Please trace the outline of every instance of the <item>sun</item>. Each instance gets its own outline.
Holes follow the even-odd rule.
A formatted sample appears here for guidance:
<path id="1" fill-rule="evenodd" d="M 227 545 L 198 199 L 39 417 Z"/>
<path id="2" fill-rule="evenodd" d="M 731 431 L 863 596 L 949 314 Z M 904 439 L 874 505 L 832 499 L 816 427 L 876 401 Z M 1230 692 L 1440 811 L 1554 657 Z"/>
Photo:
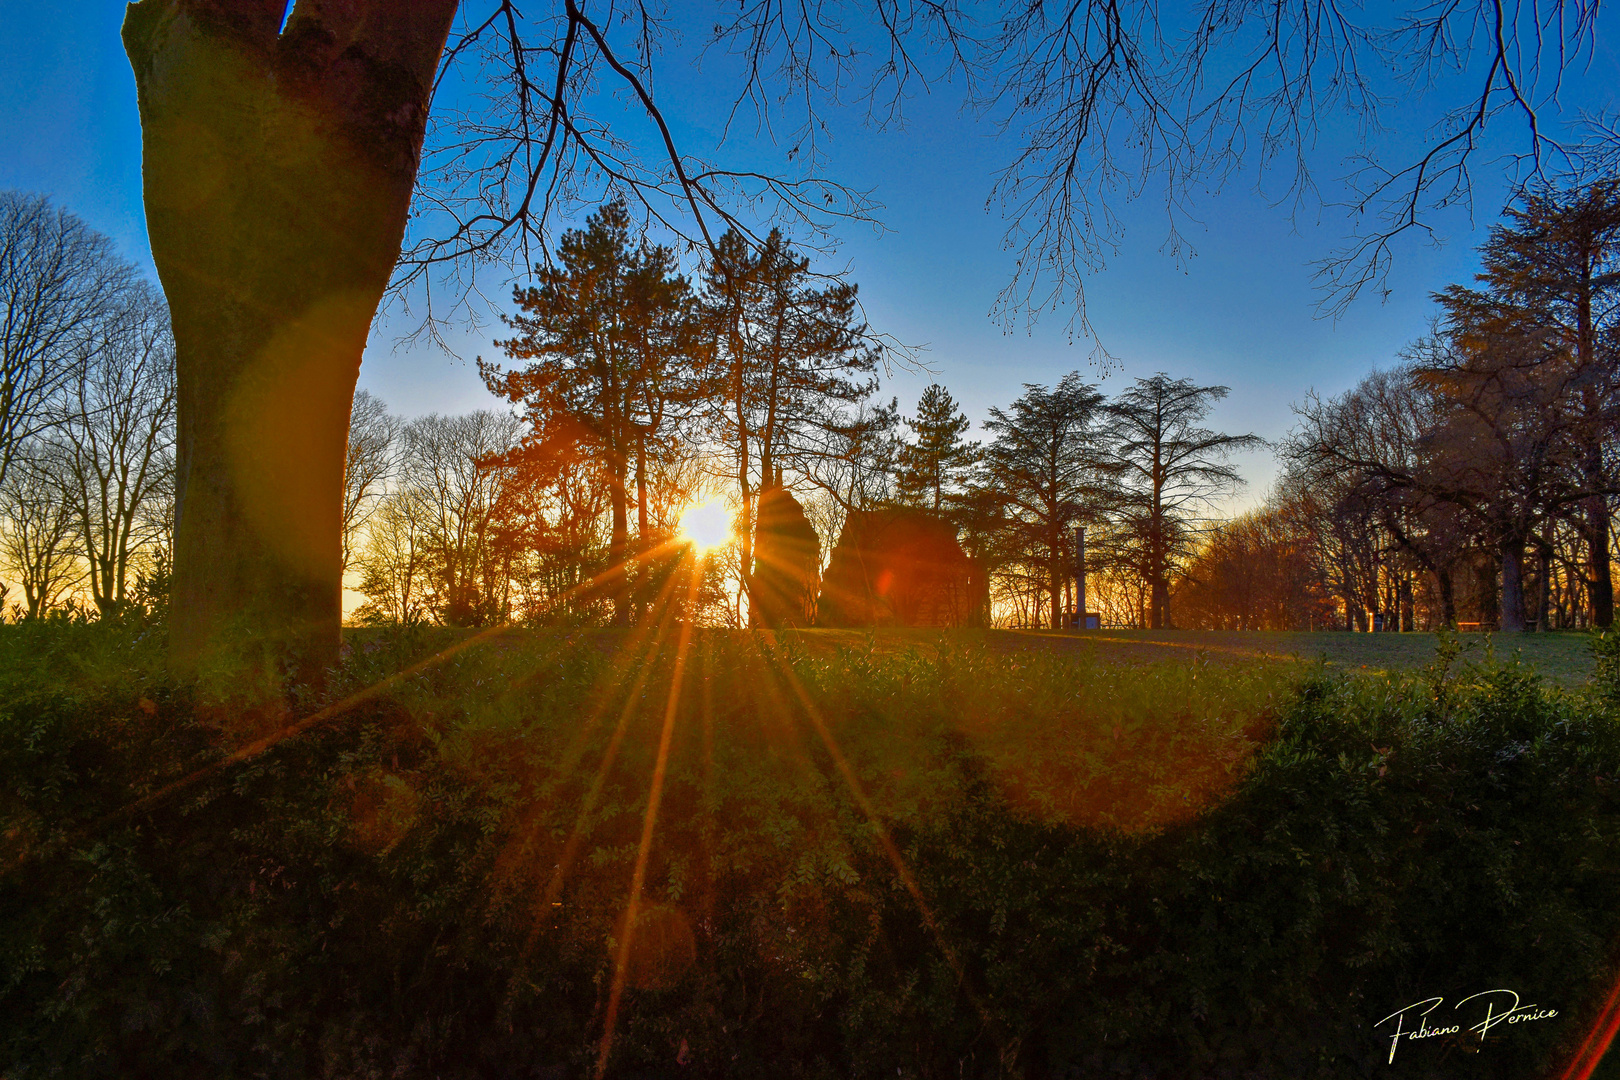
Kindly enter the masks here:
<path id="1" fill-rule="evenodd" d="M 731 517 L 724 498 L 718 496 L 688 506 L 682 513 L 679 523 L 679 536 L 683 542 L 691 544 L 700 555 L 729 542 L 732 538 L 732 526 Z"/>

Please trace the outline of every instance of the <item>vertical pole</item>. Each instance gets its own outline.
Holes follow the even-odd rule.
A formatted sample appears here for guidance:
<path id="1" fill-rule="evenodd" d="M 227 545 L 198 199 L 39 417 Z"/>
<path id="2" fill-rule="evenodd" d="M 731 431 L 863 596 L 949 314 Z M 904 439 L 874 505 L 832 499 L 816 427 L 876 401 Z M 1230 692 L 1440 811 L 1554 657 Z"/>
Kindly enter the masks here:
<path id="1" fill-rule="evenodd" d="M 1086 595 L 1085 530 L 1084 526 L 1077 526 L 1075 548 L 1075 575 L 1076 581 L 1075 598 L 1078 621 L 1077 628 L 1086 629 L 1086 620 L 1087 602 Z"/>

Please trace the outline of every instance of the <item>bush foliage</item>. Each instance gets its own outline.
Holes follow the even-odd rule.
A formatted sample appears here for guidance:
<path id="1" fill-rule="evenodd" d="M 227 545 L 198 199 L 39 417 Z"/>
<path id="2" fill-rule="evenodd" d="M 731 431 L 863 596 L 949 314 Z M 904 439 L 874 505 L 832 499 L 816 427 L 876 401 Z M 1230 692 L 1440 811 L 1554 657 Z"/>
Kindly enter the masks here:
<path id="1" fill-rule="evenodd" d="M 663 733 L 669 752 L 608 1062 L 611 1077 L 1538 1076 L 1554 1071 L 1579 1041 L 1611 979 L 1620 918 L 1620 644 L 1605 640 L 1598 683 L 1579 693 L 1550 689 L 1513 661 L 1458 666 L 1445 655 L 1424 675 L 1336 674 L 1319 667 L 1185 663 L 1130 667 L 1037 654 L 1006 655 L 957 637 L 903 651 L 701 632 L 684 652 L 666 635 L 502 636 L 466 649 L 247 762 L 209 773 L 137 815 L 108 815 L 220 758 L 238 734 L 190 691 L 161 679 L 154 647 L 134 629 L 6 626 L 0 633 L 0 1072 L 9 1080 L 41 1076 L 570 1077 L 596 1068 Z M 1384 1015 L 1429 996 L 1461 997 L 1500 986 L 1560 1012 L 1558 1018 L 1492 1031 L 1492 1040 L 1403 1042 L 1391 1066 Z M 360 636 L 329 694 L 364 688 L 450 642 L 423 631 Z"/>

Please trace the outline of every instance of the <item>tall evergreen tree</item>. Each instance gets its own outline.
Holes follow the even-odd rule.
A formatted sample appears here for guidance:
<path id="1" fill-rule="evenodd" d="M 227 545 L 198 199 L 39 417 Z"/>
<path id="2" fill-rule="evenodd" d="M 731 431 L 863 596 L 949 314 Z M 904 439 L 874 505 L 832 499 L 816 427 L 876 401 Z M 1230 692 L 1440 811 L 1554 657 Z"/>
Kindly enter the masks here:
<path id="1" fill-rule="evenodd" d="M 522 370 L 508 371 L 480 360 L 480 370 L 492 392 L 524 405 L 533 428 L 528 448 L 568 456 L 580 452 L 599 461 L 608 480 L 612 525 L 610 565 L 619 569 L 614 581 L 615 623 L 629 622 L 629 482 L 634 468 L 643 539 L 646 529 L 645 468 L 649 445 L 659 433 L 671 401 L 684 393 L 678 359 L 690 353 L 693 322 L 688 281 L 675 273 L 676 261 L 671 249 L 632 239 L 630 215 L 622 200 L 607 204 L 588 218 L 585 229 L 567 231 L 561 240 L 558 266 L 536 268 L 539 285 L 514 291 L 521 313 L 504 319 L 519 335 L 499 344 L 512 359 L 532 361 Z"/>
<path id="2" fill-rule="evenodd" d="M 1605 628 L 1613 623 L 1614 601 L 1610 554 L 1611 525 L 1606 490 L 1616 485 L 1605 449 L 1611 445 L 1620 416 L 1620 178 L 1609 177 L 1573 190 L 1532 189 L 1503 211 L 1508 222 L 1494 227 L 1482 251 L 1481 290 L 1453 286 L 1441 299 L 1452 313 L 1477 312 L 1488 306 L 1512 311 L 1514 320 L 1552 338 L 1569 354 L 1577 373 L 1570 408 L 1578 417 L 1579 469 L 1588 495 L 1573 520 L 1586 543 L 1592 624 Z"/>
<path id="3" fill-rule="evenodd" d="M 786 468 L 823 455 L 841 423 L 841 407 L 859 404 L 875 390 L 876 350 L 869 346 L 870 334 L 858 317 L 857 286 L 842 282 L 819 286 L 806 258 L 799 257 L 777 229 L 755 250 L 734 230 L 723 235 L 703 281 L 709 364 L 705 385 L 711 436 L 730 453 L 729 478 L 736 481 L 742 502 L 741 566 L 753 566 L 753 529 L 759 495 L 777 485 Z"/>
<path id="4" fill-rule="evenodd" d="M 1257 436 L 1221 434 L 1198 426 L 1214 404 L 1229 392 L 1225 386 L 1202 386 L 1160 373 L 1138 380 L 1108 407 L 1111 449 L 1124 480 L 1122 508 L 1128 531 L 1134 534 L 1137 567 L 1150 589 L 1150 628 L 1157 629 L 1169 627 L 1169 574 L 1176 560 L 1185 554 L 1191 518 L 1213 495 L 1241 484 L 1237 470 L 1225 460 L 1230 453 L 1265 445 Z"/>
<path id="5" fill-rule="evenodd" d="M 927 507 L 938 513 L 942 511 L 947 496 L 959 489 L 978 456 L 978 447 L 962 438 L 971 425 L 948 391 L 940 384 L 931 384 L 921 394 L 916 418 L 905 420 L 914 440 L 901 446 L 898 457 L 899 488 L 902 501 Z"/>
<path id="6" fill-rule="evenodd" d="M 1031 561 L 1041 567 L 1049 594 L 1052 629 L 1061 629 L 1063 587 L 1070 565 L 1068 538 L 1075 524 L 1098 517 L 1112 497 L 1112 465 L 1102 448 L 1100 423 L 1104 414 L 1103 396 L 1095 387 L 1081 382 L 1078 372 L 1071 372 L 1053 389 L 1025 383 L 1025 393 L 1006 412 L 994 407 L 984 426 L 995 436 L 985 451 L 985 486 L 1003 506 L 1005 527 Z"/>

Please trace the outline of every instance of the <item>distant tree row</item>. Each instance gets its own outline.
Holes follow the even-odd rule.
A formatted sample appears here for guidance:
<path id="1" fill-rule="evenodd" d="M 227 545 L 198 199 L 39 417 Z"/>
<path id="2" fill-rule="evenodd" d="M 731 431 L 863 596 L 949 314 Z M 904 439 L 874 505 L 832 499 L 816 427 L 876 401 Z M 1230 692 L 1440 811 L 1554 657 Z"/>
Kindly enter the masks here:
<path id="1" fill-rule="evenodd" d="M 492 420 L 425 418 L 374 444 L 398 446 L 399 463 L 384 471 L 358 465 L 376 401 L 359 397 L 351 437 L 351 477 L 394 476 L 399 482 L 366 515 L 349 511 L 349 529 L 373 522 L 357 561 L 368 618 L 482 621 L 513 610 L 535 617 L 634 620 L 670 579 L 671 539 L 680 509 L 704 492 L 726 491 L 735 497 L 736 544 L 721 557 L 702 593 L 710 610 L 734 625 L 749 625 L 755 513 L 761 496 L 780 486 L 795 490 L 829 554 L 849 512 L 896 504 L 916 507 L 950 520 L 993 584 L 992 618 L 1059 627 L 1072 607 L 1076 527 L 1093 528 L 1095 566 L 1132 568 L 1146 585 L 1143 620 L 1169 626 L 1172 582 L 1215 496 L 1240 484 L 1227 455 L 1263 444 L 1254 436 L 1221 434 L 1200 425 L 1227 389 L 1154 375 L 1110 400 L 1074 373 L 1052 388 L 1031 384 L 1007 409 L 991 408 L 983 445 L 967 438 L 971 425 L 943 385 L 927 387 L 912 418 L 875 398 L 879 352 L 859 315 L 855 285 L 822 281 L 777 233 L 754 255 L 735 233 L 720 238 L 717 257 L 695 285 L 679 273 L 675 254 L 636 235 L 624 204 L 610 202 L 562 238 L 556 265 L 536 267 L 537 284 L 514 293 L 513 337 L 499 343 L 510 363 L 479 362 L 489 389 L 515 403 L 517 419 L 492 441 L 462 433 L 458 461 L 491 483 L 487 496 L 462 501 L 479 524 L 443 525 L 439 454 L 430 450 L 424 425 L 492 425 Z M 461 556 L 463 534 L 487 556 Z M 366 504 L 350 482 L 352 507 Z"/>
<path id="2" fill-rule="evenodd" d="M 862 320 L 855 285 L 821 278 L 779 233 L 755 248 L 727 233 L 695 282 L 682 274 L 675 254 L 638 233 L 624 204 L 610 202 L 563 236 L 556 259 L 516 292 L 502 362 L 479 361 L 484 383 L 513 409 L 401 420 L 363 391 L 351 410 L 342 512 L 342 563 L 366 621 L 482 625 L 508 620 L 628 624 L 669 603 L 734 627 L 753 624 L 754 523 L 765 494 L 791 488 L 820 537 L 824 565 L 850 512 L 903 505 L 947 520 L 990 584 L 988 619 L 1005 625 L 1062 626 L 1078 606 L 1076 530 L 1086 530 L 1087 605 L 1111 625 L 1253 629 L 1411 629 L 1470 622 L 1508 630 L 1609 624 L 1613 620 L 1612 517 L 1620 481 L 1620 181 L 1524 194 L 1482 247 L 1479 281 L 1439 293 L 1436 323 L 1399 361 L 1335 398 L 1308 397 L 1279 449 L 1283 475 L 1263 507 L 1218 521 L 1219 500 L 1242 484 L 1231 456 L 1266 444 L 1205 425 L 1228 389 L 1155 373 L 1108 395 L 1075 372 L 988 410 L 979 434 L 945 386 L 927 386 L 911 414 L 877 396 L 882 345 Z M 174 529 L 175 407 L 172 340 L 163 303 L 101 237 L 41 199 L 4 193 L 0 210 L 0 556 L 12 618 L 38 617 L 63 606 L 112 615 L 138 590 L 161 594 Z M 682 510 L 712 495 L 732 500 L 736 539 L 697 570 L 675 540 Z"/>
<path id="3" fill-rule="evenodd" d="M 121 610 L 138 586 L 156 602 L 164 602 L 173 528 L 175 386 L 172 338 L 164 300 L 114 250 L 111 242 L 42 197 L 0 191 L 0 578 L 0 616 L 39 618 L 54 609 L 77 608 L 107 617 Z"/>
<path id="4" fill-rule="evenodd" d="M 510 619 L 628 623 L 676 593 L 717 621 L 749 625 L 754 521 L 760 496 L 782 485 L 796 490 L 829 555 L 849 511 L 906 504 L 947 518 L 990 576 L 994 618 L 1058 626 L 1073 603 L 1074 529 L 1092 529 L 1091 565 L 1102 581 L 1133 574 L 1142 597 L 1130 618 L 1152 626 L 1169 625 L 1172 587 L 1214 495 L 1239 483 L 1225 455 L 1259 443 L 1199 426 L 1225 389 L 1154 375 L 1110 401 L 1076 374 L 989 411 L 983 444 L 944 386 L 927 387 L 912 417 L 876 398 L 879 347 L 860 317 L 855 285 L 821 279 L 778 233 L 756 250 L 729 233 L 696 284 L 680 274 L 674 253 L 637 235 L 625 205 L 610 202 L 563 238 L 555 265 L 536 267 L 535 284 L 515 292 L 505 365 L 480 361 L 484 381 L 515 410 L 401 420 L 362 390 L 351 409 L 342 511 L 342 564 L 366 621 L 479 625 Z M 152 597 L 163 595 L 174 524 L 175 387 L 172 336 L 163 302 L 104 239 L 40 198 L 0 195 L 0 281 L 6 317 L 0 329 L 0 550 L 13 618 L 39 617 L 56 608 L 113 614 L 141 580 Z M 680 551 L 671 543 L 682 508 L 709 493 L 730 493 L 736 502 L 736 543 L 712 558 L 695 590 L 675 589 Z"/>
<path id="5" fill-rule="evenodd" d="M 1115 611 L 1113 619 L 1159 628 L 1171 623 L 1171 584 L 1218 497 L 1242 485 L 1230 455 L 1265 445 L 1257 436 L 1221 433 L 1202 426 L 1211 409 L 1229 390 L 1159 374 L 1137 380 L 1111 400 L 1075 372 L 1052 387 L 1030 384 L 1008 408 L 992 407 L 983 426 L 990 439 L 979 445 L 963 440 L 968 423 L 943 387 L 932 385 L 922 394 L 917 417 L 906 422 L 912 436 L 896 452 L 896 501 L 937 511 L 957 523 L 966 549 L 989 573 L 993 621 L 1060 627 L 1076 606 L 1077 529 L 1087 529 L 1086 567 L 1099 578 L 1129 578 L 1139 586 L 1130 614 Z"/>
<path id="6" fill-rule="evenodd" d="M 1466 623 L 1507 631 L 1612 625 L 1614 611 L 1612 518 L 1620 483 L 1620 184 L 1612 177 L 1571 190 L 1536 189 L 1517 200 L 1480 250 L 1482 269 L 1474 286 L 1453 285 L 1435 296 L 1439 312 L 1433 331 L 1408 349 L 1399 363 L 1329 400 L 1311 396 L 1297 410 L 1300 422 L 1282 447 L 1284 475 L 1267 506 L 1216 531 L 1190 564 L 1179 589 L 1193 625 L 1276 629 L 1331 625 L 1357 629 L 1414 629 Z"/>
<path id="7" fill-rule="evenodd" d="M 379 624 L 436 623 L 478 627 L 512 620 L 536 623 L 598 623 L 612 620 L 622 590 L 632 616 L 645 613 L 681 563 L 669 545 L 679 512 L 694 487 L 694 464 L 665 455 L 649 463 L 640 492 L 638 538 L 659 551 L 616 574 L 612 477 L 585 460 L 539 454 L 525 443 L 525 424 L 512 414 L 484 409 L 457 417 L 432 414 L 404 421 L 390 415 L 381 401 L 363 390 L 356 395 L 346 478 L 345 571 L 365 600 L 352 614 L 358 621 Z M 691 599 L 700 607 L 720 603 L 715 583 L 732 563 L 716 564 L 697 597 L 674 596 L 677 607 Z M 696 617 L 724 618 L 695 610 Z"/>

